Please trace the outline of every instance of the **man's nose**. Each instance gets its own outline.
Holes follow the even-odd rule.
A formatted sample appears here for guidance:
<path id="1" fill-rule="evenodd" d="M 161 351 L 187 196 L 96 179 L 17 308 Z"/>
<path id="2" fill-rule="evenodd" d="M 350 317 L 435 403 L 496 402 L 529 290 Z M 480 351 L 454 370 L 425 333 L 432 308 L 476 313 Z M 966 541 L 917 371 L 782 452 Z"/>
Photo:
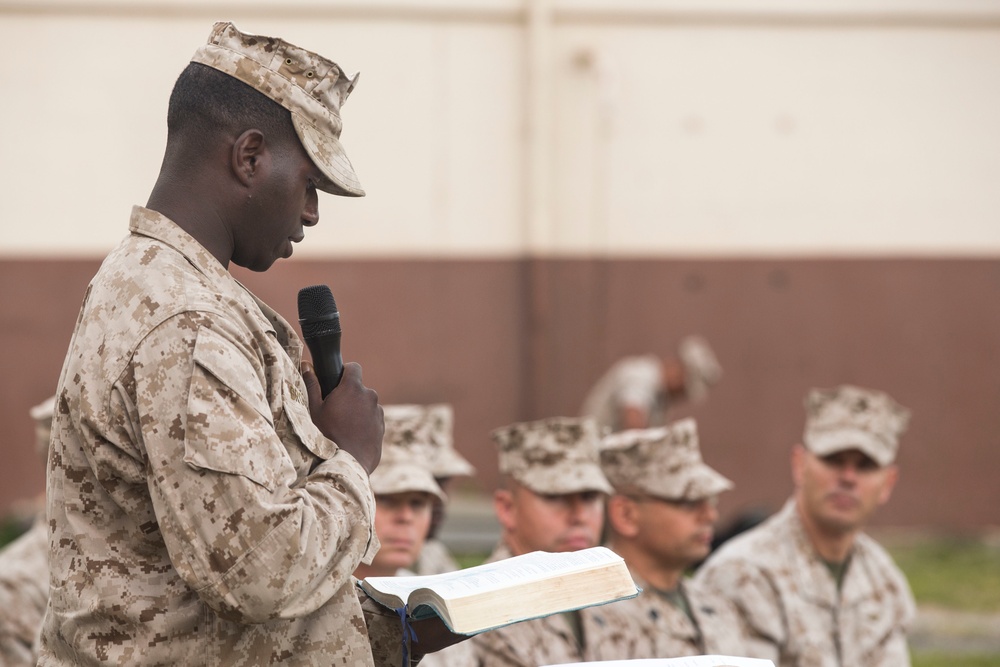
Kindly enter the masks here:
<path id="1" fill-rule="evenodd" d="M 717 522 L 719 517 L 719 511 L 717 505 L 710 503 L 706 503 L 705 507 L 701 515 L 705 518 L 706 522 L 713 524 Z"/>
<path id="2" fill-rule="evenodd" d="M 838 474 L 841 481 L 846 484 L 853 485 L 857 483 L 859 471 L 858 467 L 855 464 L 847 463 L 839 468 Z"/>
<path id="3" fill-rule="evenodd" d="M 586 499 L 579 497 L 575 497 L 570 500 L 569 509 L 571 517 L 576 520 L 580 519 L 585 515 L 588 508 L 589 508 L 589 504 Z"/>

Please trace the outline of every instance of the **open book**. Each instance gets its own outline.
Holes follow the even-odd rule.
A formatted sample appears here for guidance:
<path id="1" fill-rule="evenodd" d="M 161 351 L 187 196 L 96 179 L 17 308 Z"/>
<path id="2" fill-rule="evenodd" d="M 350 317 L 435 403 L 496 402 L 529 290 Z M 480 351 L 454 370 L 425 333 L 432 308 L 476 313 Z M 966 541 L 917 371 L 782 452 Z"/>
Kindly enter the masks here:
<path id="1" fill-rule="evenodd" d="M 574 552 L 560 553 L 535 552 L 444 574 L 420 576 L 368 577 L 358 583 L 365 593 L 384 606 L 397 610 L 405 608 L 408 618 L 417 620 L 437 614 L 454 633 L 470 635 L 517 622 L 636 596 L 638 591 L 622 558 L 607 548 L 595 547 Z"/>

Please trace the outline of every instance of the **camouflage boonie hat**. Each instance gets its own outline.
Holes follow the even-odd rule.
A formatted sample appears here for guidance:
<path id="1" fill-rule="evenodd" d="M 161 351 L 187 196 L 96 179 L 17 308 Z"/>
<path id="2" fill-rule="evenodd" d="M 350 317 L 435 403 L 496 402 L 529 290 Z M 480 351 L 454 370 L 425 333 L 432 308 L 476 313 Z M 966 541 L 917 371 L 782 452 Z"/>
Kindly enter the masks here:
<path id="1" fill-rule="evenodd" d="M 413 404 L 396 404 L 383 407 L 387 428 L 391 420 L 397 427 L 393 439 L 407 439 L 406 445 L 418 449 L 425 463 L 436 479 L 462 475 L 473 475 L 476 469 L 453 448 L 453 411 L 451 406 L 447 404 L 417 405 Z"/>
<path id="2" fill-rule="evenodd" d="M 518 482 L 536 493 L 545 494 L 566 494 L 593 491 L 611 493 L 612 489 L 600 468 L 598 449 L 599 436 L 597 423 L 593 419 L 558 417 L 529 422 L 516 423 L 494 430 L 491 435 L 498 447 L 500 472 L 511 476 Z"/>
<path id="3" fill-rule="evenodd" d="M 435 477 L 440 478 L 459 476 L 472 476 L 477 472 L 473 465 L 458 453 L 454 446 L 453 432 L 454 414 L 452 406 L 448 404 L 432 404 L 427 407 L 430 423 L 431 444 L 434 448 L 431 461 L 431 468 Z"/>
<path id="4" fill-rule="evenodd" d="M 606 436 L 601 445 L 601 463 L 607 477 L 618 492 L 627 493 L 636 491 L 667 500 L 702 500 L 733 488 L 733 483 L 703 462 L 700 453 L 695 419 L 687 418 L 660 428 L 627 430 Z"/>
<path id="5" fill-rule="evenodd" d="M 342 129 L 340 109 L 358 81 L 358 74 L 348 78 L 336 63 L 278 38 L 245 34 L 236 29 L 231 22 L 218 22 L 214 26 L 207 43 L 197 50 L 191 60 L 224 72 L 247 84 L 290 111 L 294 127 L 307 153 L 328 180 L 318 184 L 319 188 L 332 194 L 346 196 L 364 196 L 364 191 L 339 139 Z"/>
<path id="6" fill-rule="evenodd" d="M 382 456 L 379 464 L 369 477 L 373 492 L 377 495 L 385 495 L 417 491 L 432 494 L 442 502 L 446 502 L 447 498 L 443 491 L 437 483 L 429 467 L 425 447 L 420 444 L 421 436 L 415 428 L 420 422 L 390 414 L 390 410 L 385 410 L 385 423 Z"/>
<path id="7" fill-rule="evenodd" d="M 678 355 L 685 372 L 685 390 L 688 398 L 694 401 L 701 401 L 707 396 L 709 388 L 718 382 L 722 374 L 722 369 L 714 352 L 706 340 L 696 336 L 687 336 L 680 342 L 678 349 Z"/>
<path id="8" fill-rule="evenodd" d="M 905 431 L 910 415 L 909 411 L 898 404 L 885 393 L 849 385 L 844 385 L 831 389 L 813 389 L 808 393 L 805 403 L 807 415 L 803 443 L 806 448 L 818 456 L 825 456 L 845 450 L 858 449 L 882 466 L 888 465 L 894 461 L 897 453 L 899 436 Z"/>
<path id="9" fill-rule="evenodd" d="M 52 396 L 29 410 L 29 414 L 35 423 L 36 450 L 41 457 L 47 458 L 51 434 L 51 428 L 54 415 L 55 396 Z"/>

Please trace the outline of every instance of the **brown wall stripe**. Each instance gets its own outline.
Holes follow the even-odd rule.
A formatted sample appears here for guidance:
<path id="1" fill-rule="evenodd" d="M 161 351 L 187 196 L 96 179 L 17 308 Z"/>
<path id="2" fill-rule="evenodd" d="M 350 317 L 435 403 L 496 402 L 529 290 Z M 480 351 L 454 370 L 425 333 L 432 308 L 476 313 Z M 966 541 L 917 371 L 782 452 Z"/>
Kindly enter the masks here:
<path id="1" fill-rule="evenodd" d="M 330 285 L 342 314 L 344 357 L 362 363 L 367 384 L 378 390 L 383 403 L 448 401 L 456 408 L 456 445 L 481 471 L 476 487 L 489 492 L 498 479 L 489 430 L 512 421 L 576 413 L 588 387 L 619 355 L 670 351 L 683 335 L 699 332 L 712 342 L 724 368 L 724 377 L 704 404 L 678 408 L 673 415 L 697 417 L 706 461 L 736 482 L 737 488 L 722 498 L 723 515 L 753 507 L 777 508 L 791 491 L 787 452 L 802 430 L 802 398 L 809 387 L 850 382 L 887 391 L 914 413 L 900 453 L 901 479 L 892 502 L 878 515 L 879 524 L 969 530 L 998 523 L 1000 448 L 1000 261 L 972 259 L 739 259 L 662 259 L 653 260 L 591 259 L 455 260 L 346 260 L 281 262 L 266 274 L 234 273 L 253 291 L 294 321 L 298 288 L 319 282 Z M 0 260 L 0 363 L 5 462 L 0 468 L 0 509 L 44 489 L 44 471 L 35 458 L 29 408 L 53 393 L 82 295 L 98 260 Z"/>

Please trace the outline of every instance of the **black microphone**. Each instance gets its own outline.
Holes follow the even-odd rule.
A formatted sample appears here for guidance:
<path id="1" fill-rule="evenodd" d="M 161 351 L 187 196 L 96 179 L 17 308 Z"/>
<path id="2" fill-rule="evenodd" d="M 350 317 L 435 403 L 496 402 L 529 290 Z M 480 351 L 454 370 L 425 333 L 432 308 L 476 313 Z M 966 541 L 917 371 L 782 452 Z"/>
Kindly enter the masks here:
<path id="1" fill-rule="evenodd" d="M 341 339 L 341 331 L 340 318 L 334 298 L 328 286 L 324 285 L 316 285 L 303 288 L 298 292 L 298 314 L 304 340 L 310 351 L 314 368 L 320 383 L 322 394 L 324 398 L 339 384 L 343 373 L 343 364 L 340 347 Z"/>

